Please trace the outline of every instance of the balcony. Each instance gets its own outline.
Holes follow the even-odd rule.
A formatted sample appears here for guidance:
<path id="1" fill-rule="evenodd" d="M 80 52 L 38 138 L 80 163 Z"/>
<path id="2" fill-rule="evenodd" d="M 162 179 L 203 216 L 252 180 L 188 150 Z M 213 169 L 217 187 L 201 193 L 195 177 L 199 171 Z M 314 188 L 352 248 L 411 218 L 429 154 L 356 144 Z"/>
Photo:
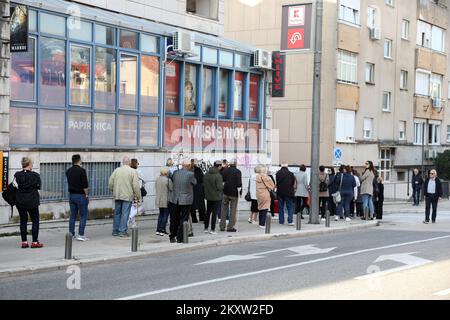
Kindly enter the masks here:
<path id="1" fill-rule="evenodd" d="M 438 3 L 434 3 L 433 1 L 418 1 L 418 20 L 422 20 L 445 29 L 448 29 L 448 13 L 446 5 L 443 5 L 445 1 L 438 1 Z"/>
<path id="2" fill-rule="evenodd" d="M 359 102 L 360 90 L 359 86 L 355 85 L 351 85 L 339 82 L 338 81 L 336 89 L 336 108 L 355 111 L 359 111 Z"/>
<path id="3" fill-rule="evenodd" d="M 355 53 L 359 53 L 360 47 L 360 32 L 362 30 L 358 27 L 353 27 L 343 23 L 338 23 L 338 49 L 349 51 Z"/>
<path id="4" fill-rule="evenodd" d="M 416 69 L 421 69 L 428 70 L 434 73 L 445 75 L 447 66 L 447 56 L 438 52 L 434 52 L 430 49 L 421 47 L 417 47 L 416 50 Z"/>
<path id="5" fill-rule="evenodd" d="M 442 99 L 433 99 L 429 97 L 419 96 L 415 96 L 415 117 L 418 118 L 433 120 L 438 120 L 442 121 L 444 118 L 444 113 L 445 105 L 446 101 Z"/>

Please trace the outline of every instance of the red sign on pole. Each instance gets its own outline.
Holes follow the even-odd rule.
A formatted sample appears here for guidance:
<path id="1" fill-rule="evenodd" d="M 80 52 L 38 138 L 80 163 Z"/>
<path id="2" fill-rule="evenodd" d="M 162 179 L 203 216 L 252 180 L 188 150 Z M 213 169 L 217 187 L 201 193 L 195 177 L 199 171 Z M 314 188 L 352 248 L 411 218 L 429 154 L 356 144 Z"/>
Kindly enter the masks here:
<path id="1" fill-rule="evenodd" d="M 283 6 L 282 17 L 282 21 L 281 50 L 294 50 L 311 49 L 311 26 L 312 8 L 312 4 L 306 4 L 304 5 L 297 5 Z"/>
<path id="2" fill-rule="evenodd" d="M 285 97 L 285 76 L 286 64 L 285 55 L 280 52 L 281 51 L 277 51 L 272 53 L 272 69 L 274 69 L 273 78 L 272 97 Z"/>

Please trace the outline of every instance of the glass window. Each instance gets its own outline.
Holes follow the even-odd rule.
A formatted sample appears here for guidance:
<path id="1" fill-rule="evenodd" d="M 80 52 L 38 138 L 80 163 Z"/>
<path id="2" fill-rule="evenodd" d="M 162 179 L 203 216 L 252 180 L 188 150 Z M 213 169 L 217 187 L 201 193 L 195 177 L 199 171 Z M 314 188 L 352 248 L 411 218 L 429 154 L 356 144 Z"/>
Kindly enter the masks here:
<path id="1" fill-rule="evenodd" d="M 447 126 L 446 141 L 449 142 L 450 142 L 450 125 L 447 125 Z"/>
<path id="2" fill-rule="evenodd" d="M 11 53 L 11 76 L 10 80 L 11 84 L 11 100 L 30 101 L 35 101 L 35 39 L 30 37 L 28 40 L 28 52 L 17 52 Z"/>
<path id="3" fill-rule="evenodd" d="M 431 37 L 432 29 L 431 25 L 423 21 L 418 20 L 417 23 L 417 37 L 416 44 L 423 47 L 430 48 L 431 44 Z"/>
<path id="4" fill-rule="evenodd" d="M 216 49 L 212 49 L 207 47 L 203 47 L 203 53 L 202 58 L 203 62 L 213 64 L 217 64 L 217 51 Z"/>
<path id="5" fill-rule="evenodd" d="M 68 112 L 67 139 L 67 144 L 72 145 L 76 145 L 85 146 L 91 144 L 91 113 L 85 112 Z"/>
<path id="6" fill-rule="evenodd" d="M 28 144 L 36 144 L 36 110 L 28 108 L 10 108 L 10 132 L 9 136 L 11 145 Z"/>
<path id="7" fill-rule="evenodd" d="M 442 94 L 443 76 L 441 75 L 432 73 L 431 78 L 431 97 L 435 99 L 440 99 L 442 98 Z"/>
<path id="8" fill-rule="evenodd" d="M 372 133 L 373 123 L 373 119 L 371 118 L 364 118 L 364 120 L 363 135 L 364 139 L 372 139 Z"/>
<path id="9" fill-rule="evenodd" d="M 228 114 L 228 108 L 229 86 L 229 81 L 230 75 L 229 71 L 225 70 L 221 70 L 220 73 L 220 77 L 219 98 L 219 115 L 222 116 L 226 117 Z"/>
<path id="10" fill-rule="evenodd" d="M 399 121 L 399 140 L 406 140 L 406 121 Z"/>
<path id="11" fill-rule="evenodd" d="M 141 51 L 151 52 L 158 53 L 159 51 L 159 39 L 156 37 L 148 35 L 142 34 L 141 35 Z"/>
<path id="12" fill-rule="evenodd" d="M 338 50 L 337 78 L 337 80 L 350 83 L 357 83 L 357 56 L 353 53 L 346 51 L 342 50 Z"/>
<path id="13" fill-rule="evenodd" d="M 71 105 L 77 105 L 90 106 L 90 56 L 91 50 L 89 47 L 85 47 L 72 45 L 71 48 L 71 63 L 70 86 L 71 91 L 70 100 Z"/>
<path id="14" fill-rule="evenodd" d="M 172 147 L 181 145 L 182 141 L 182 119 L 178 118 L 166 117 L 165 120 L 164 146 Z"/>
<path id="15" fill-rule="evenodd" d="M 141 59 L 141 112 L 154 113 L 158 113 L 158 107 L 159 85 L 159 58 L 150 56 L 142 56 Z"/>
<path id="16" fill-rule="evenodd" d="M 384 57 L 387 58 L 392 58 L 392 40 L 388 39 L 385 39 L 384 42 Z"/>
<path id="17" fill-rule="evenodd" d="M 196 61 L 200 61 L 201 51 L 201 47 L 198 45 L 194 45 L 194 54 L 196 54 L 192 57 L 185 58 L 187 59 L 185 60 Z"/>
<path id="18" fill-rule="evenodd" d="M 60 145 L 64 145 L 65 127 L 64 125 L 65 121 L 65 112 L 57 110 L 50 110 L 40 109 L 39 130 L 39 144 Z"/>
<path id="19" fill-rule="evenodd" d="M 137 143 L 137 116 L 119 115 L 118 118 L 118 145 L 123 146 L 135 146 Z"/>
<path id="20" fill-rule="evenodd" d="M 37 30 L 37 12 L 32 10 L 29 10 L 28 22 L 29 24 L 29 31 L 32 32 L 36 32 Z"/>
<path id="21" fill-rule="evenodd" d="M 243 114 L 244 94 L 244 74 L 240 72 L 236 72 L 235 76 L 234 87 L 234 117 L 237 118 L 243 118 Z"/>
<path id="22" fill-rule="evenodd" d="M 184 102 L 184 112 L 187 114 L 194 114 L 197 112 L 196 103 L 197 81 L 197 66 L 194 65 L 186 64 L 185 69 L 185 76 L 184 95 L 185 93 Z"/>
<path id="23" fill-rule="evenodd" d="M 115 145 L 115 115 L 110 114 L 94 113 L 94 132 L 93 141 L 94 145 L 111 146 Z"/>
<path id="24" fill-rule="evenodd" d="M 219 56 L 220 54 L 220 65 L 224 66 L 233 67 L 233 54 L 232 52 L 224 51 L 220 51 Z"/>
<path id="25" fill-rule="evenodd" d="M 401 70 L 400 73 L 400 89 L 405 90 L 407 90 L 408 82 L 408 71 L 404 70 Z"/>
<path id="26" fill-rule="evenodd" d="M 203 70 L 202 95 L 203 93 L 202 99 L 203 107 L 202 111 L 204 116 L 214 116 L 214 84 L 213 86 L 214 80 L 214 70 L 211 68 L 204 67 Z"/>
<path id="27" fill-rule="evenodd" d="M 235 57 L 235 67 L 239 68 L 243 68 L 243 69 L 251 67 L 250 66 L 250 57 L 246 55 L 240 54 L 236 54 Z"/>
<path id="28" fill-rule="evenodd" d="M 420 122 L 421 123 L 415 122 L 414 125 L 414 143 L 417 144 L 422 144 L 424 140 L 423 141 L 424 128 L 424 124 L 426 123 Z"/>
<path id="29" fill-rule="evenodd" d="M 251 150 L 258 150 L 260 145 L 260 125 L 251 123 L 249 124 L 248 125 L 248 149 Z"/>
<path id="30" fill-rule="evenodd" d="M 69 34 L 70 38 L 71 38 L 83 41 L 92 42 L 92 23 L 84 22 L 86 21 L 81 21 L 77 18 L 73 17 L 70 17 L 68 23 Z"/>
<path id="31" fill-rule="evenodd" d="M 166 88 L 165 107 L 167 112 L 179 113 L 179 92 L 180 92 L 179 88 L 180 82 L 179 84 L 180 74 L 180 64 L 175 61 L 169 64 L 166 64 Z"/>
<path id="32" fill-rule="evenodd" d="M 339 11 L 339 19 L 353 24 L 357 24 L 358 25 L 360 20 L 359 17 L 359 11 L 360 7 L 359 5 L 359 1 L 355 1 L 352 8 L 349 6 L 353 4 L 351 3 L 346 3 L 347 5 L 340 4 Z"/>
<path id="33" fill-rule="evenodd" d="M 372 63 L 366 63 L 366 67 L 365 80 L 366 83 L 369 83 L 373 84 L 374 82 L 374 71 L 375 65 Z"/>
<path id="34" fill-rule="evenodd" d="M 416 86 L 415 93 L 419 95 L 428 96 L 429 96 L 430 88 L 430 73 L 422 72 L 418 70 L 416 72 Z"/>
<path id="35" fill-rule="evenodd" d="M 58 16 L 45 13 L 41 12 L 40 15 L 40 32 L 51 34 L 59 36 L 64 36 L 67 34 L 65 33 L 66 27 L 65 18 L 61 16 Z"/>
<path id="36" fill-rule="evenodd" d="M 258 119 L 259 103 L 259 85 L 260 77 L 257 75 L 252 75 L 254 74 L 250 75 L 250 85 L 249 106 L 249 115 L 250 119 Z"/>
<path id="37" fill-rule="evenodd" d="M 402 31 L 401 35 L 402 39 L 407 40 L 409 39 L 409 35 L 410 23 L 408 20 L 402 20 Z"/>
<path id="38" fill-rule="evenodd" d="M 382 110 L 385 111 L 390 111 L 391 107 L 391 92 L 383 92 Z"/>
<path id="39" fill-rule="evenodd" d="M 116 33 L 114 28 L 104 26 L 100 25 L 95 25 L 95 41 L 98 43 L 108 45 L 115 45 L 115 43 Z"/>
<path id="40" fill-rule="evenodd" d="M 95 108 L 100 109 L 115 110 L 116 81 L 116 50 L 107 48 L 96 47 L 95 54 L 94 84 L 95 86 Z"/>
<path id="41" fill-rule="evenodd" d="M 125 54 L 121 54 L 120 59 L 120 108 L 125 109 L 136 110 L 137 81 L 137 57 L 132 55 Z"/>
<path id="42" fill-rule="evenodd" d="M 140 145 L 143 146 L 157 146 L 158 142 L 158 118 L 156 117 L 141 117 L 140 120 Z"/>
<path id="43" fill-rule="evenodd" d="M 336 109 L 336 142 L 354 142 L 355 115 L 355 111 L 341 110 L 343 109 Z"/>
<path id="44" fill-rule="evenodd" d="M 66 59 L 65 50 L 66 52 L 65 42 L 61 40 L 52 39 L 41 37 L 40 44 L 40 103 L 44 105 L 58 106 L 62 107 L 65 106 L 65 90 L 66 84 L 65 73 Z"/>
<path id="45" fill-rule="evenodd" d="M 444 52 L 445 50 L 445 45 L 444 47 L 445 40 L 444 33 L 445 35 L 444 29 L 434 26 L 432 26 L 431 43 L 431 47 L 432 49 L 440 52 Z"/>
<path id="46" fill-rule="evenodd" d="M 124 30 L 120 30 L 120 47 L 125 48 L 138 50 L 138 33 L 130 31 Z"/>
<path id="47" fill-rule="evenodd" d="M 219 121 L 217 127 L 217 132 L 216 136 L 217 144 L 217 150 L 223 151 L 232 150 L 234 149 L 234 140 L 235 136 L 238 137 L 242 136 L 234 133 L 240 132 L 240 129 L 233 128 L 233 122 L 229 121 Z M 243 141 L 243 150 L 245 147 L 245 138 Z M 245 126 L 245 124 L 236 124 L 236 126 L 241 125 Z M 245 137 L 245 131 L 244 134 Z"/>

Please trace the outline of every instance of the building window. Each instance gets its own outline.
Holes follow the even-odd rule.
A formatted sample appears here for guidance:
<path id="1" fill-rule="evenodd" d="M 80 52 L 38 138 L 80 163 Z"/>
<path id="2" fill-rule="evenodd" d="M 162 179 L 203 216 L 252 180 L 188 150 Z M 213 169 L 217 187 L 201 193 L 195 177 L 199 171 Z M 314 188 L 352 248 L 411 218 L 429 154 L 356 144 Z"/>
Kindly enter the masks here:
<path id="1" fill-rule="evenodd" d="M 424 122 L 415 122 L 414 125 L 414 144 L 422 144 L 424 140 Z"/>
<path id="2" fill-rule="evenodd" d="M 65 18 L 61 16 L 53 15 L 41 12 L 40 15 L 40 32 L 48 34 L 50 34 L 63 37 L 66 35 L 66 22 Z"/>
<path id="3" fill-rule="evenodd" d="M 447 125 L 447 129 L 446 140 L 448 142 L 450 142 L 450 125 Z"/>
<path id="4" fill-rule="evenodd" d="M 380 171 L 379 173 L 381 177 L 385 182 L 389 182 L 390 180 L 392 161 L 392 150 L 390 149 L 380 149 L 380 158 L 379 162 L 380 164 L 379 169 L 380 167 Z"/>
<path id="5" fill-rule="evenodd" d="M 383 99 L 382 110 L 385 111 L 390 111 L 391 109 L 391 92 L 383 92 Z"/>
<path id="6" fill-rule="evenodd" d="M 39 109 L 39 139 L 38 143 L 46 145 L 63 145 L 65 142 L 65 112 L 62 110 L 55 110 Z"/>
<path id="7" fill-rule="evenodd" d="M 219 95 L 219 116 L 224 117 L 228 115 L 229 88 L 230 76 L 230 72 L 226 70 L 221 70 L 220 73 Z"/>
<path id="8" fill-rule="evenodd" d="M 90 106 L 90 71 L 91 49 L 90 47 L 81 46 L 75 45 L 71 45 L 70 58 L 71 63 L 70 84 L 70 102 L 72 105 L 83 106 Z"/>
<path id="9" fill-rule="evenodd" d="M 93 141 L 94 146 L 114 146 L 115 144 L 116 123 L 115 118 L 116 118 L 114 114 L 95 113 L 94 116 Z"/>
<path id="10" fill-rule="evenodd" d="M 40 103 L 43 105 L 65 107 L 66 98 L 66 50 L 65 41 L 41 37 L 40 41 Z"/>
<path id="11" fill-rule="evenodd" d="M 88 42 L 92 42 L 92 23 L 84 22 L 86 21 L 80 21 L 78 18 L 72 17 L 68 19 L 69 34 L 70 38 L 74 39 Z"/>
<path id="12" fill-rule="evenodd" d="M 431 73 L 426 71 L 418 70 L 416 70 L 416 83 L 415 94 L 423 96 L 429 96 L 430 88 L 430 81 Z"/>
<path id="13" fill-rule="evenodd" d="M 237 68 L 244 69 L 248 69 L 250 66 L 250 56 L 241 54 L 235 54 L 235 67 Z"/>
<path id="14" fill-rule="evenodd" d="M 10 130 L 9 135 L 11 144 L 24 145 L 31 145 L 36 144 L 36 110 L 27 108 L 16 108 L 10 107 Z"/>
<path id="15" fill-rule="evenodd" d="M 372 63 L 366 63 L 366 67 L 365 80 L 366 83 L 373 84 L 375 83 L 374 79 L 375 65 Z"/>
<path id="16" fill-rule="evenodd" d="M 218 62 L 218 51 L 219 50 L 210 48 L 204 47 L 203 48 L 202 61 L 206 63 L 213 64 L 217 64 Z"/>
<path id="17" fill-rule="evenodd" d="M 430 48 L 431 44 L 431 25 L 425 22 L 419 20 L 417 23 L 417 39 L 416 44 L 422 47 L 429 48 Z"/>
<path id="18" fill-rule="evenodd" d="M 368 6 L 367 15 L 367 25 L 369 29 L 373 29 L 376 28 L 377 24 L 377 9 L 376 7 Z"/>
<path id="19" fill-rule="evenodd" d="M 250 85 L 249 106 L 249 118 L 253 120 L 257 120 L 258 118 L 259 104 L 259 76 L 253 74 L 251 75 L 250 76 Z"/>
<path id="20" fill-rule="evenodd" d="M 400 89 L 403 90 L 407 90 L 408 82 L 408 71 L 404 70 L 401 70 L 400 73 Z"/>
<path id="21" fill-rule="evenodd" d="M 406 140 L 406 121 L 399 121 L 399 140 Z"/>
<path id="22" fill-rule="evenodd" d="M 125 54 L 122 53 L 120 56 L 120 109 L 136 110 L 137 86 L 137 56 Z"/>
<path id="23" fill-rule="evenodd" d="M 397 181 L 402 182 L 406 181 L 406 173 L 403 171 L 399 172 L 397 172 Z"/>
<path id="24" fill-rule="evenodd" d="M 29 32 L 36 32 L 37 30 L 37 12 L 32 10 L 29 10 L 28 18 L 28 22 Z"/>
<path id="25" fill-rule="evenodd" d="M 184 96 L 184 110 L 185 114 L 192 115 L 196 114 L 197 110 L 196 92 L 197 92 L 197 65 L 185 64 L 185 73 Z"/>
<path id="26" fill-rule="evenodd" d="M 404 40 L 409 40 L 409 35 L 410 23 L 409 21 L 404 19 L 403 21 L 402 19 L 402 25 L 401 38 Z"/>
<path id="27" fill-rule="evenodd" d="M 116 43 L 116 31 L 114 28 L 108 27 L 101 25 L 95 25 L 95 39 L 96 43 L 114 46 Z"/>
<path id="28" fill-rule="evenodd" d="M 355 112 L 347 110 L 337 109 L 336 114 L 336 142 L 354 142 L 354 138 L 355 116 Z"/>
<path id="29" fill-rule="evenodd" d="M 202 108 L 202 112 L 204 116 L 210 117 L 214 116 L 214 74 L 214 70 L 211 68 L 204 67 L 203 70 L 202 94 L 202 102 L 203 106 Z"/>
<path id="30" fill-rule="evenodd" d="M 166 112 L 173 113 L 179 113 L 179 101 L 180 85 L 179 81 L 180 77 L 180 63 L 175 61 L 171 63 L 166 65 L 166 77 L 165 104 Z"/>
<path id="31" fill-rule="evenodd" d="M 91 113 L 85 112 L 68 112 L 67 135 L 67 144 L 72 145 L 80 146 L 84 146 L 91 145 Z"/>
<path id="32" fill-rule="evenodd" d="M 440 143 L 440 124 L 436 123 L 429 123 L 428 128 L 428 144 L 431 145 L 439 145 Z"/>
<path id="33" fill-rule="evenodd" d="M 430 94 L 433 99 L 441 99 L 442 97 L 442 90 L 443 76 L 441 75 L 436 74 L 432 73 L 431 76 L 431 83 L 430 90 L 431 90 Z"/>
<path id="34" fill-rule="evenodd" d="M 138 50 L 139 34 L 136 32 L 125 30 L 120 30 L 120 41 L 119 45 L 123 48 L 130 49 Z"/>
<path id="35" fill-rule="evenodd" d="M 445 33 L 444 29 L 434 26 L 432 26 L 431 43 L 431 48 L 434 50 L 441 52 L 445 52 Z"/>
<path id="36" fill-rule="evenodd" d="M 95 52 L 94 87 L 95 85 L 95 109 L 103 109 L 115 111 L 116 89 L 116 50 L 108 48 L 96 47 Z"/>
<path id="37" fill-rule="evenodd" d="M 388 39 L 385 39 L 384 42 L 384 58 L 392 59 L 392 40 Z"/>
<path id="38" fill-rule="evenodd" d="M 232 67 L 233 67 L 233 53 L 231 52 L 221 50 L 219 54 L 219 61 L 221 66 Z"/>
<path id="39" fill-rule="evenodd" d="M 139 133 L 140 143 L 138 143 L 142 146 L 157 146 L 158 142 L 158 118 L 156 117 L 141 117 L 140 120 L 140 135 Z"/>
<path id="40" fill-rule="evenodd" d="M 120 146 L 137 146 L 137 116 L 122 115 L 118 115 L 118 133 L 117 131 L 118 139 L 117 144 Z"/>
<path id="41" fill-rule="evenodd" d="M 340 20 L 348 22 L 352 24 L 359 25 L 360 21 L 359 14 L 360 9 L 360 5 L 359 1 L 340 0 L 339 13 L 339 18 Z"/>
<path id="42" fill-rule="evenodd" d="M 356 54 L 346 51 L 338 50 L 338 55 L 337 76 L 337 80 L 349 83 L 357 84 L 357 58 Z"/>
<path id="43" fill-rule="evenodd" d="M 11 100 L 34 102 L 36 100 L 35 95 L 35 91 L 36 63 L 35 59 L 36 55 L 36 39 L 31 37 L 28 40 L 28 52 L 17 52 L 11 53 L 11 76 L 10 80 L 11 86 Z"/>
<path id="44" fill-rule="evenodd" d="M 373 123 L 373 119 L 371 118 L 364 118 L 364 122 L 363 135 L 364 139 L 372 139 Z"/>
<path id="45" fill-rule="evenodd" d="M 394 6 L 394 0 L 385 0 L 385 4 L 389 5 L 390 6 Z"/>
<path id="46" fill-rule="evenodd" d="M 218 15 L 219 1 L 217 0 L 207 0 L 209 1 L 201 0 L 187 0 L 186 3 L 186 12 L 204 17 L 210 19 L 216 20 L 218 19 Z"/>
<path id="47" fill-rule="evenodd" d="M 153 53 L 158 53 L 159 51 L 159 39 L 156 37 L 144 34 L 141 34 L 141 51 L 143 51 Z"/>
<path id="48" fill-rule="evenodd" d="M 234 87 L 234 100 L 233 98 L 234 104 L 234 109 L 233 107 L 234 113 L 234 117 L 237 118 L 243 118 L 244 114 L 243 115 L 244 94 L 244 87 L 245 83 L 244 78 L 244 73 L 240 72 L 236 72 L 235 74 Z"/>
<path id="49" fill-rule="evenodd" d="M 158 109 L 159 83 L 159 57 L 141 55 L 141 60 L 141 112 L 150 113 L 158 113 Z"/>

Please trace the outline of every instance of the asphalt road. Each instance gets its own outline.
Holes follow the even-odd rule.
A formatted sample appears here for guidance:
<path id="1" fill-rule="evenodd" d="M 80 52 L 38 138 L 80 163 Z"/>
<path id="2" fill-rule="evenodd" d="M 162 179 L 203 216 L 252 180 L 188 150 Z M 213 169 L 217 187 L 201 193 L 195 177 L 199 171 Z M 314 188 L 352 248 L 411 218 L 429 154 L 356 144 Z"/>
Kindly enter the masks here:
<path id="1" fill-rule="evenodd" d="M 4 279 L 0 279 L 0 299 L 112 299 L 191 300 L 280 299 L 450 299 L 450 230 L 446 224 L 423 225 L 419 222 L 406 224 L 401 222 L 404 217 L 397 219 L 392 215 L 387 218 L 381 227 L 346 233 L 295 239 L 275 240 L 194 250 L 186 253 L 164 254 L 134 261 L 93 266 L 54 272 Z"/>

